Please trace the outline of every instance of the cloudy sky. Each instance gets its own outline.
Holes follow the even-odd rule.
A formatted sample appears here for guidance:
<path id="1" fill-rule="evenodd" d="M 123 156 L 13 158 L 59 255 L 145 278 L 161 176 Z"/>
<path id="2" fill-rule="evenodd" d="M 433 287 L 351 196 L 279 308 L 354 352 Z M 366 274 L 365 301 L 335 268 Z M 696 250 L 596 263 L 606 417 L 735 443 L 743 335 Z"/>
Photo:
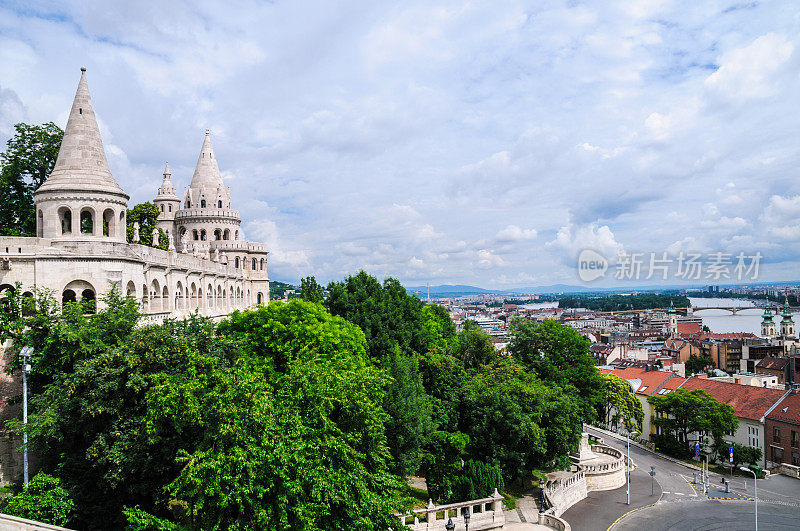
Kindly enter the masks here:
<path id="1" fill-rule="evenodd" d="M 762 253 L 761 279 L 800 279 L 800 5 L 796 2 L 677 1 L 459 2 L 238 2 L 42 2 L 1 0 L 0 5 L 0 141 L 6 143 L 15 122 L 65 124 L 81 68 L 85 67 L 113 175 L 137 203 L 154 198 L 167 159 L 180 194 L 190 180 L 206 127 L 210 128 L 218 160 L 249 239 L 269 243 L 272 279 L 294 281 L 310 273 L 327 282 L 363 268 L 381 277 L 393 275 L 409 285 L 459 283 L 502 288 L 579 282 L 575 263 L 579 251 L 590 248 L 610 258 L 624 252 Z"/>

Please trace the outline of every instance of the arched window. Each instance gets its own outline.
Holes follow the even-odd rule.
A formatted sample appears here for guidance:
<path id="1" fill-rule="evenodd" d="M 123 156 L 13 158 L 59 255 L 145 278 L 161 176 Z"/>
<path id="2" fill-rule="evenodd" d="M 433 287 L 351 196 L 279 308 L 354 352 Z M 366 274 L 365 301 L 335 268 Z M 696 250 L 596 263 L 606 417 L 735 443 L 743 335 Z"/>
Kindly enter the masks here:
<path id="1" fill-rule="evenodd" d="M 257 304 L 262 304 L 263 302 L 263 295 L 260 291 L 258 294 L 257 292 Z"/>
<path id="2" fill-rule="evenodd" d="M 74 303 L 77 299 L 76 300 L 76 295 L 74 291 L 70 289 L 67 289 L 62 292 L 62 304 L 64 304 L 70 302 Z"/>
<path id="3" fill-rule="evenodd" d="M 230 238 L 230 231 L 229 229 L 225 229 L 223 233 L 223 240 L 229 240 Z"/>
<path id="4" fill-rule="evenodd" d="M 72 234 L 72 214 L 70 210 L 65 207 L 59 208 L 59 216 L 62 230 L 62 234 Z"/>
<path id="5" fill-rule="evenodd" d="M 91 212 L 87 210 L 83 210 L 80 215 L 80 232 L 84 234 L 93 234 L 94 230 L 94 222 L 93 217 Z"/>
<path id="6" fill-rule="evenodd" d="M 196 230 L 197 229 L 193 230 L 193 238 L 196 242 L 199 238 L 198 231 Z"/>
<path id="7" fill-rule="evenodd" d="M 220 200 L 218 200 L 218 208 L 222 208 L 222 201 Z"/>
<path id="8" fill-rule="evenodd" d="M 257 261 L 254 257 L 252 260 L 252 270 L 256 270 L 257 268 Z"/>
<path id="9" fill-rule="evenodd" d="M 126 296 L 131 298 L 135 298 L 136 296 L 136 292 L 134 283 L 131 281 L 129 281 L 126 287 Z"/>
<path id="10" fill-rule="evenodd" d="M 171 212 L 172 212 L 172 205 L 170 205 L 172 204 L 168 205 L 168 211 Z"/>
<path id="11" fill-rule="evenodd" d="M 240 231 L 236 230 L 235 233 L 234 239 L 237 240 L 238 240 L 239 232 Z"/>
<path id="12" fill-rule="evenodd" d="M 83 309 L 83 313 L 88 314 L 92 314 L 96 313 L 96 305 L 95 294 L 93 290 L 89 289 L 83 289 L 81 296 L 81 305 Z"/>
<path id="13" fill-rule="evenodd" d="M 239 257 L 235 257 L 234 265 L 238 270 L 239 266 Z"/>
<path id="14" fill-rule="evenodd" d="M 115 235 L 115 216 L 113 210 L 108 209 L 103 212 L 103 236 L 111 236 Z"/>
<path id="15" fill-rule="evenodd" d="M 163 214 L 164 210 L 164 205 L 162 205 L 164 204 L 160 205 L 160 210 Z"/>
<path id="16" fill-rule="evenodd" d="M 187 199 L 186 202 L 186 208 L 191 208 L 191 201 Z"/>
<path id="17" fill-rule="evenodd" d="M 206 230 L 202 229 L 200 233 L 200 240 L 202 241 L 206 241 L 207 239 L 207 237 Z"/>
<path id="18" fill-rule="evenodd" d="M 260 261 L 260 270 L 263 270 L 264 268 L 264 261 L 263 257 Z"/>
<path id="19" fill-rule="evenodd" d="M 201 208 L 205 208 L 206 206 L 206 200 L 204 199 L 202 200 L 201 201 Z"/>
<path id="20" fill-rule="evenodd" d="M 44 223 L 43 220 L 43 212 L 40 210 L 38 210 L 37 221 L 37 237 L 42 238 L 43 236 Z"/>
<path id="21" fill-rule="evenodd" d="M 219 229 L 215 229 L 214 232 L 214 240 L 221 240 L 221 230 Z"/>

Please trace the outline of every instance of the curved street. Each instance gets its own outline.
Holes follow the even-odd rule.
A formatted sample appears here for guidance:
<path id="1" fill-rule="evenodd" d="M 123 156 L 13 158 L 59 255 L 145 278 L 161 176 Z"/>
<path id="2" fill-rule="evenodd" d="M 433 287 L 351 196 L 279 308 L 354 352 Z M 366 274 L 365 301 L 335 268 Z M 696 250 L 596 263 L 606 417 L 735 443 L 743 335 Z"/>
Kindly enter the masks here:
<path id="1" fill-rule="evenodd" d="M 709 496 L 703 494 L 701 485 L 693 485 L 695 470 L 688 466 L 671 460 L 632 444 L 630 448 L 631 459 L 638 468 L 631 475 L 631 506 L 625 503 L 625 488 L 610 491 L 590 493 L 589 497 L 571 508 L 562 517 L 575 529 L 587 530 L 626 529 L 669 530 L 754 529 L 753 481 L 738 477 L 731 480 L 731 494 L 724 494 L 720 475 L 711 472 L 709 479 Z M 780 475 L 775 475 L 758 483 L 760 529 L 797 529 L 800 515 L 800 480 Z M 625 451 L 625 438 L 586 426 L 585 431 L 603 438 L 606 445 Z M 656 467 L 655 495 L 651 496 L 651 483 L 649 473 L 651 465 Z M 737 497 L 740 501 L 712 499 L 721 496 Z"/>

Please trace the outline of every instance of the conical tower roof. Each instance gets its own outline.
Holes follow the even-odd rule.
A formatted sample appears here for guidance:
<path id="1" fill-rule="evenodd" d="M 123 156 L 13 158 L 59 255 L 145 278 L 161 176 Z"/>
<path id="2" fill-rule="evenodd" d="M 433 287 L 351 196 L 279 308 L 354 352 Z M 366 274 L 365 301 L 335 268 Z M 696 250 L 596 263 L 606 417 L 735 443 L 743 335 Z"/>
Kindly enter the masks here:
<path id="1" fill-rule="evenodd" d="M 762 318 L 764 323 L 773 322 L 774 322 L 774 318 L 771 307 L 771 303 L 768 299 L 762 316 Z"/>
<path id="2" fill-rule="evenodd" d="M 210 188 L 215 189 L 224 187 L 217 161 L 211 143 L 209 130 L 206 129 L 205 137 L 193 176 L 190 187 L 195 189 L 204 188 Z"/>
<path id="3" fill-rule="evenodd" d="M 129 197 L 114 179 L 108 166 L 85 75 L 86 68 L 81 68 L 81 76 L 66 127 L 54 169 L 48 178 L 35 193 L 70 191 L 93 192 L 105 192 L 124 197 L 126 201 Z"/>
<path id="4" fill-rule="evenodd" d="M 158 188 L 158 194 L 155 200 L 164 199 L 179 201 L 176 190 L 171 181 L 171 172 L 167 161 L 164 169 L 162 185 Z"/>

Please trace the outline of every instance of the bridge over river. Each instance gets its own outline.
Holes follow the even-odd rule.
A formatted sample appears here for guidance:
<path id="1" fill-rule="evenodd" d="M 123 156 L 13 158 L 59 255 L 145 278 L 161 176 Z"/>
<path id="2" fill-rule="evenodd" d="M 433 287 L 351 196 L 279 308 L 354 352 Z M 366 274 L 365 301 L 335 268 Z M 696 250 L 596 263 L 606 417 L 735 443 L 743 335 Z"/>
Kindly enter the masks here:
<path id="1" fill-rule="evenodd" d="M 736 315 L 740 312 L 746 310 L 755 310 L 758 312 L 763 312 L 764 306 L 706 306 L 690 307 L 675 307 L 676 312 L 683 315 L 690 315 L 707 310 L 723 310 L 731 313 L 731 315 Z M 606 312 L 612 315 L 620 315 L 643 312 L 644 311 L 662 311 L 666 312 L 670 308 L 654 308 L 650 309 L 628 310 Z M 772 306 L 773 310 L 777 309 L 779 315 L 784 306 L 780 306 Z M 800 310 L 800 307 L 789 307 L 793 311 Z"/>

